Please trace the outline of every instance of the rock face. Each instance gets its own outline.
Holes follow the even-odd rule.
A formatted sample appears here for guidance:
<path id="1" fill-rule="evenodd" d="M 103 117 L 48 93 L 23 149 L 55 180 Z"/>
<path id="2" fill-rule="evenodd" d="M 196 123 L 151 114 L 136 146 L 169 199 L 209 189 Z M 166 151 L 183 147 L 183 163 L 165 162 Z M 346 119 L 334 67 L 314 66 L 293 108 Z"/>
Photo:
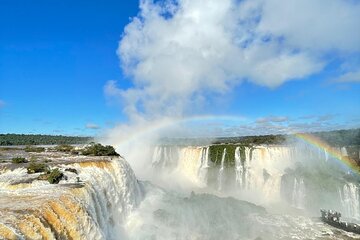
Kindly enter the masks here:
<path id="1" fill-rule="evenodd" d="M 26 169 L 22 168 L 6 171 L 0 175 L 0 239 L 17 239 L 21 238 L 32 239 L 118 239 L 122 235 L 121 228 L 122 220 L 137 206 L 143 197 L 141 188 L 131 168 L 124 159 L 118 158 L 111 160 L 101 160 L 94 158 L 93 160 L 56 166 L 62 169 L 69 168 L 77 170 L 78 176 L 75 172 L 63 171 L 68 180 L 63 180 L 58 184 L 50 184 L 46 181 L 30 179 L 26 184 L 25 178 L 34 178 L 26 173 Z M 22 183 L 16 183 L 13 179 L 23 179 Z M 80 178 L 81 183 L 77 182 L 76 177 Z"/>

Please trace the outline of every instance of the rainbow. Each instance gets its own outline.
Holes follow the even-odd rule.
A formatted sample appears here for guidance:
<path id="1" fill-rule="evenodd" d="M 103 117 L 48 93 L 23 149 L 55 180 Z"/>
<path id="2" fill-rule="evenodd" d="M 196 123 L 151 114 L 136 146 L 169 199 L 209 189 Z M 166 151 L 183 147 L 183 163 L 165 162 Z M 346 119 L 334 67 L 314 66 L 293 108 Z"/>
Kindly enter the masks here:
<path id="1" fill-rule="evenodd" d="M 337 149 L 332 147 L 327 143 L 321 139 L 311 134 L 307 133 L 296 133 L 295 136 L 300 139 L 314 146 L 324 150 L 325 151 L 334 158 L 338 160 L 340 163 L 344 164 L 357 174 L 360 174 L 360 168 L 355 160 L 354 160 L 347 156 L 342 155 L 340 151 Z"/>

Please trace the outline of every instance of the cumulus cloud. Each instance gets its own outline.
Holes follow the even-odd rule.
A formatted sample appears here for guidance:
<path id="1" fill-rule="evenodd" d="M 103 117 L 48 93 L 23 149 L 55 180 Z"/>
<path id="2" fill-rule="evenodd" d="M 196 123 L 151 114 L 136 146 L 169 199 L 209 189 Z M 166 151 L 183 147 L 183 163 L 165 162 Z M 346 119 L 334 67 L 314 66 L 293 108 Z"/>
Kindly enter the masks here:
<path id="1" fill-rule="evenodd" d="M 108 82 L 104 89 L 108 96 L 117 97 L 123 102 L 126 113 L 130 116 L 143 115 L 152 117 L 157 115 L 180 116 L 214 94 L 224 94 L 243 81 L 249 81 L 259 85 L 274 88 L 290 80 L 301 79 L 318 72 L 328 63 L 324 55 L 332 51 L 343 54 L 360 50 L 360 33 L 357 29 L 359 25 L 360 2 L 348 0 L 291 0 L 287 1 L 273 0 L 246 0 L 242 1 L 226 0 L 195 0 L 161 1 L 141 0 L 139 16 L 134 17 L 125 29 L 117 51 L 124 71 L 132 80 L 132 87 L 125 89 L 119 89 L 114 81 Z"/>
<path id="2" fill-rule="evenodd" d="M 262 6 L 261 19 L 259 26 L 259 30 L 272 36 L 280 36 L 284 38 L 284 43 L 288 46 L 305 50 L 313 51 L 317 53 L 332 50 L 346 52 L 360 51 L 360 31 L 358 31 L 360 20 L 360 2 L 349 0 L 289 0 L 265 0 L 260 1 Z"/>
<path id="3" fill-rule="evenodd" d="M 92 123 L 87 123 L 85 126 L 85 128 L 90 129 L 95 129 L 93 130 L 100 129 L 100 126 L 96 124 Z"/>

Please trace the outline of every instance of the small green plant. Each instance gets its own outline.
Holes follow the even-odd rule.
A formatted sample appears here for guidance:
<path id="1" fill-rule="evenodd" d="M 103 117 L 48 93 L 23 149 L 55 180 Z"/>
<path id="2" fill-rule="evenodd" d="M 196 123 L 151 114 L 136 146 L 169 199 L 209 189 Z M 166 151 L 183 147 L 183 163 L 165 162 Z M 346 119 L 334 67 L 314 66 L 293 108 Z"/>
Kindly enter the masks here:
<path id="1" fill-rule="evenodd" d="M 50 184 L 58 184 L 63 177 L 64 176 L 62 172 L 57 168 L 56 168 L 52 170 L 51 171 L 48 175 L 47 181 L 48 180 Z"/>
<path id="2" fill-rule="evenodd" d="M 48 166 L 44 163 L 41 163 L 31 162 L 27 168 L 27 173 L 30 174 L 42 172 L 45 172 L 49 170 Z"/>
<path id="3" fill-rule="evenodd" d="M 45 150 L 45 148 L 43 147 L 26 146 L 25 149 L 26 152 L 39 152 L 37 153 L 41 152 L 44 152 Z"/>
<path id="4" fill-rule="evenodd" d="M 23 163 L 27 163 L 28 162 L 25 158 L 21 157 L 15 157 L 13 158 L 12 159 L 12 163 L 18 164 Z"/>

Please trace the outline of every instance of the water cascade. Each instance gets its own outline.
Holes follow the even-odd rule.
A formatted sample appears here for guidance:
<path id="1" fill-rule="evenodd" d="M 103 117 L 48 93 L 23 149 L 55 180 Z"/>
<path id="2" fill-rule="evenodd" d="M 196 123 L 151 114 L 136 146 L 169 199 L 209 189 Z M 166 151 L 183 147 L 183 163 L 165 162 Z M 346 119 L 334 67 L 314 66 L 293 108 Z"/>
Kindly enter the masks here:
<path id="1" fill-rule="evenodd" d="M 221 165 L 219 170 L 218 179 L 218 190 L 221 191 L 223 187 L 223 181 L 224 168 L 226 153 L 226 148 L 224 148 L 221 160 Z"/>
<path id="2" fill-rule="evenodd" d="M 235 171 L 236 177 L 235 182 L 236 180 L 236 186 L 240 188 L 242 188 L 244 187 L 243 183 L 244 183 L 243 179 L 244 167 L 241 161 L 240 151 L 240 147 L 236 147 L 235 152 Z"/>
<path id="3" fill-rule="evenodd" d="M 12 239 L 116 239 L 123 235 L 122 225 L 126 218 L 139 204 L 143 197 L 142 189 L 129 165 L 122 158 L 111 161 L 100 161 L 75 163 L 63 167 L 71 167 L 77 170 L 79 175 L 68 173 L 68 181 L 63 180 L 57 185 L 49 185 L 44 182 L 35 180 L 31 183 L 23 184 L 3 184 L 0 190 L 1 196 L 1 212 L 7 214 L 0 216 L 0 238 Z M 21 176 L 18 171 L 10 171 L 0 176 L 1 182 Z M 82 187 L 76 184 L 76 176 L 86 184 Z"/>
<path id="4" fill-rule="evenodd" d="M 206 186 L 207 182 L 208 170 L 210 166 L 209 163 L 209 147 L 207 147 L 201 149 L 200 160 L 200 164 L 198 174 L 200 181 L 204 183 Z"/>
<path id="5" fill-rule="evenodd" d="M 352 183 L 345 183 L 342 189 L 339 189 L 339 193 L 343 209 L 344 209 L 344 215 L 350 217 L 358 219 L 360 219 L 360 204 L 359 200 L 360 194 L 359 189 L 359 185 Z"/>
<path id="6" fill-rule="evenodd" d="M 304 182 L 303 178 L 300 179 L 294 178 L 294 183 L 292 197 L 292 205 L 297 208 L 302 209 L 304 208 L 304 203 L 306 195 L 305 191 L 306 191 Z"/>

